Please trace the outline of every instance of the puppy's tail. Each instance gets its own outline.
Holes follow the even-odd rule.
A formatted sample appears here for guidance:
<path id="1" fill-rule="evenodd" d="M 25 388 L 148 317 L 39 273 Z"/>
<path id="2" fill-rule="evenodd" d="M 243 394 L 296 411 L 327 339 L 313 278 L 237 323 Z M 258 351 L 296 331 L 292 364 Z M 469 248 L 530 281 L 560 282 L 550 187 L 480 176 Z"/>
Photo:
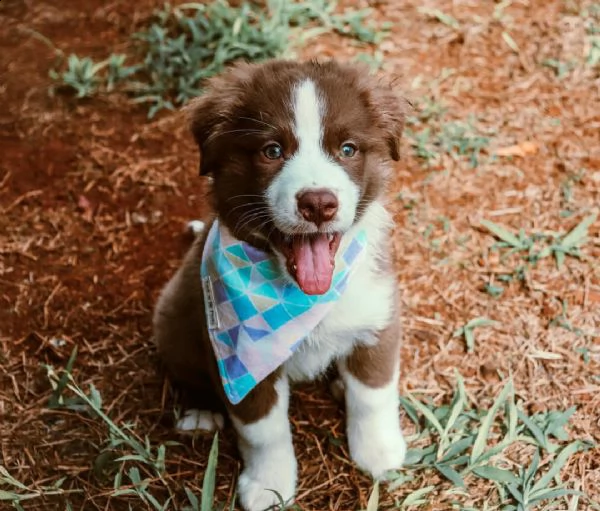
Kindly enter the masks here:
<path id="1" fill-rule="evenodd" d="M 199 238 L 203 233 L 206 227 L 204 222 L 200 220 L 195 219 L 188 222 L 186 226 L 186 231 L 190 234 L 195 238 Z"/>

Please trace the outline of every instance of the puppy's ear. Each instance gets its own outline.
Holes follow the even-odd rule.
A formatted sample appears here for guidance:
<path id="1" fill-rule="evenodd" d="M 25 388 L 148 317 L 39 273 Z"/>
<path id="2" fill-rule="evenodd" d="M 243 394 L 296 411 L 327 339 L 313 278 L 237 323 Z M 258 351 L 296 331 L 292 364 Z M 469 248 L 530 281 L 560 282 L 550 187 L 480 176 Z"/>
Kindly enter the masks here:
<path id="1" fill-rule="evenodd" d="M 411 107 L 409 101 L 402 97 L 394 88 L 392 83 L 384 79 L 380 79 L 370 76 L 367 79 L 366 87 L 368 92 L 369 102 L 375 116 L 378 120 L 377 125 L 383 132 L 386 139 L 390 157 L 397 162 L 400 158 L 400 152 L 402 132 L 404 128 L 405 118 Z"/>
<path id="2" fill-rule="evenodd" d="M 224 131 L 242 97 L 244 90 L 247 90 L 251 74 L 255 66 L 247 63 L 240 63 L 231 67 L 218 76 L 208 80 L 202 95 L 194 99 L 183 108 L 192 133 L 200 151 L 200 162 L 199 169 L 200 175 L 206 175 L 215 171 L 215 165 L 218 160 L 215 141 Z"/>
<path id="3" fill-rule="evenodd" d="M 401 139 L 404 127 L 405 119 L 409 104 L 406 100 L 400 97 L 391 89 L 386 90 L 382 90 L 378 99 L 379 103 L 378 107 L 381 117 L 382 127 L 386 135 L 390 156 L 395 161 L 399 161 L 400 157 L 401 143 Z"/>
<path id="4" fill-rule="evenodd" d="M 199 97 L 192 100 L 184 109 L 192 133 L 200 151 L 199 174 L 206 175 L 211 172 L 210 141 L 211 137 L 217 136 L 222 122 L 222 115 L 225 105 L 222 105 L 218 94 L 216 94 L 209 90 Z"/>

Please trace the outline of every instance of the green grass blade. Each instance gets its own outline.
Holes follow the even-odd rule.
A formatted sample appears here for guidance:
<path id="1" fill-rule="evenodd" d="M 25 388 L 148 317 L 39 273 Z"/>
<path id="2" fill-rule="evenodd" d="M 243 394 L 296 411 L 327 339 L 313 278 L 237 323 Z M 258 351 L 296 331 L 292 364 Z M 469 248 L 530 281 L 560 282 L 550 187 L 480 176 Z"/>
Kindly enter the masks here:
<path id="1" fill-rule="evenodd" d="M 522 410 L 518 410 L 518 417 L 521 421 L 526 427 L 533 436 L 539 447 L 547 449 L 547 442 L 544 434 L 537 424 L 526 415 Z"/>
<path id="2" fill-rule="evenodd" d="M 477 460 L 483 452 L 487 444 L 487 440 L 489 435 L 494 418 L 500 406 L 505 402 L 507 398 L 513 391 L 512 386 L 512 382 L 509 381 L 505 386 L 483 420 L 479 430 L 471 453 L 470 462 L 471 465 L 475 464 Z"/>
<path id="3" fill-rule="evenodd" d="M 522 242 L 514 234 L 503 227 L 492 222 L 487 220 L 483 219 L 480 223 L 499 239 L 507 243 L 513 247 L 519 249 L 525 248 Z"/>
<path id="4" fill-rule="evenodd" d="M 531 494 L 529 498 L 529 502 L 533 504 L 542 500 L 546 500 L 555 499 L 569 495 L 586 496 L 583 492 L 573 489 L 557 488 L 550 489 L 544 490 L 537 494 Z"/>
<path id="5" fill-rule="evenodd" d="M 379 481 L 376 481 L 373 488 L 368 501 L 366 511 L 378 511 L 379 505 Z"/>
<path id="6" fill-rule="evenodd" d="M 218 457 L 218 431 L 214 436 L 203 481 L 200 511 L 212 511 L 214 498 L 214 494 L 216 479 L 216 472 Z"/>
<path id="7" fill-rule="evenodd" d="M 562 449 L 555 459 L 552 465 L 549 469 L 533 486 L 531 492 L 533 497 L 535 493 L 546 489 L 550 484 L 555 476 L 557 476 L 562 468 L 572 455 L 585 448 L 585 444 L 579 441 L 575 441 Z"/>
<path id="8" fill-rule="evenodd" d="M 428 420 L 437 431 L 440 436 L 443 436 L 444 429 L 438 420 L 430 409 L 425 405 L 419 401 L 409 394 L 408 397 L 410 400 L 412 405 Z"/>
<path id="9" fill-rule="evenodd" d="M 493 466 L 488 465 L 474 468 L 472 472 L 478 476 L 482 478 L 504 484 L 519 484 L 519 480 L 513 473 L 508 470 L 501 469 Z"/>
<path id="10" fill-rule="evenodd" d="M 442 475 L 456 486 L 461 488 L 465 488 L 465 484 L 463 479 L 460 474 L 449 465 L 435 463 L 434 466 Z"/>
<path id="11" fill-rule="evenodd" d="M 427 501 L 423 498 L 435 489 L 435 486 L 431 485 L 426 487 L 421 488 L 411 493 L 404 499 L 400 505 L 401 509 L 419 504 L 425 503 Z"/>
<path id="12" fill-rule="evenodd" d="M 580 245 L 584 240 L 588 233 L 588 228 L 595 222 L 597 217 L 597 213 L 595 213 L 585 218 L 573 229 L 563 238 L 560 244 L 564 249 L 572 248 Z"/>

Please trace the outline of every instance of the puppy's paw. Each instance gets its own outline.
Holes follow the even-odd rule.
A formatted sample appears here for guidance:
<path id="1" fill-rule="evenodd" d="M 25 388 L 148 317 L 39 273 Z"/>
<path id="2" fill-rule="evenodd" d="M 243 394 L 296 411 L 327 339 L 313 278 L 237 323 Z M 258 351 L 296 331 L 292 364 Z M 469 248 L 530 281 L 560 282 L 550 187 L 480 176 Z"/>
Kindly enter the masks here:
<path id="1" fill-rule="evenodd" d="M 406 443 L 398 425 L 390 424 L 388 428 L 383 422 L 382 427 L 366 428 L 357 428 L 349 431 L 349 445 L 351 457 L 359 468 L 369 473 L 376 479 L 380 479 L 387 471 L 400 468 L 404 461 L 406 453 Z"/>
<path id="2" fill-rule="evenodd" d="M 224 419 L 223 415 L 206 410 L 189 409 L 184 414 L 177 422 L 176 429 L 181 433 L 187 433 L 201 431 L 212 432 L 218 429 L 221 430 L 224 426 Z"/>
<path id="3" fill-rule="evenodd" d="M 242 471 L 238 481 L 238 494 L 243 508 L 247 511 L 259 511 L 280 509 L 280 495 L 286 505 L 292 504 L 295 492 L 296 476 L 295 462 L 293 467 L 288 467 L 281 465 L 273 465 L 269 467 L 268 464 L 257 467 L 257 469 L 246 469 Z"/>

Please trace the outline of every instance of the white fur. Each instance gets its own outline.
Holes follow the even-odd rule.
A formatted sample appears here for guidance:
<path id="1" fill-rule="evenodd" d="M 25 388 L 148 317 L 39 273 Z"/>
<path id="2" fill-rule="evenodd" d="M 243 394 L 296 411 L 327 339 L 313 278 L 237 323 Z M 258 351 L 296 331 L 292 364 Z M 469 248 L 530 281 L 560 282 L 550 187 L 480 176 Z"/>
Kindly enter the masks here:
<path id="1" fill-rule="evenodd" d="M 400 428 L 398 383 L 399 371 L 396 370 L 391 381 L 382 387 L 374 388 L 368 386 L 356 379 L 347 369 L 345 363 L 341 362 L 338 365 L 344 383 L 346 400 L 347 432 L 350 454 L 352 458 L 359 467 L 369 473 L 375 478 L 381 478 L 386 471 L 399 468 L 404 461 L 406 450 L 406 444 Z"/>
<path id="2" fill-rule="evenodd" d="M 194 234 L 196 237 L 200 236 L 203 232 L 205 228 L 205 224 L 203 221 L 197 220 L 192 220 L 187 223 L 187 230 Z"/>
<path id="3" fill-rule="evenodd" d="M 358 187 L 350 178 L 342 166 L 337 163 L 323 150 L 322 143 L 323 132 L 322 121 L 326 106 L 313 81 L 307 79 L 296 86 L 293 93 L 294 132 L 299 144 L 297 151 L 284 165 L 281 171 L 269 186 L 266 192 L 266 198 L 277 228 L 285 233 L 316 232 L 317 228 L 314 224 L 304 220 L 297 208 L 297 194 L 302 191 L 313 189 L 327 189 L 335 194 L 338 200 L 338 210 L 335 218 L 323 227 L 328 232 L 338 231 L 343 232 L 350 228 L 354 219 L 360 191 Z"/>
<path id="4" fill-rule="evenodd" d="M 198 431 L 203 431 L 212 432 L 218 429 L 223 429 L 224 425 L 224 417 L 220 414 L 206 410 L 189 409 L 185 413 L 178 421 L 176 425 L 177 430 L 183 433 Z"/>
<path id="5" fill-rule="evenodd" d="M 273 490 L 280 494 L 284 501 L 290 503 L 294 496 L 297 477 L 297 463 L 294 453 L 288 416 L 289 386 L 287 378 L 283 377 L 275 385 L 278 397 L 276 404 L 265 417 L 254 423 L 245 424 L 232 415 L 232 421 L 238 433 L 239 447 L 244 463 L 244 468 L 238 480 L 238 492 L 242 506 L 248 511 L 262 511 L 279 503 L 279 499 Z"/>
<path id="6" fill-rule="evenodd" d="M 391 217 L 380 202 L 374 202 L 367 209 L 358 223 L 343 238 L 342 243 L 352 238 L 357 230 L 366 229 L 368 244 L 360 262 L 351 278 L 343 295 L 324 319 L 286 363 L 286 371 L 293 381 L 314 379 L 325 371 L 332 361 L 347 356 L 357 343 L 368 344 L 374 342 L 373 334 L 389 325 L 392 318 L 395 288 L 395 282 L 387 275 L 381 273 L 378 266 L 382 248 L 386 246 L 386 240 L 390 233 Z M 341 245 L 339 253 L 343 250 Z"/>

